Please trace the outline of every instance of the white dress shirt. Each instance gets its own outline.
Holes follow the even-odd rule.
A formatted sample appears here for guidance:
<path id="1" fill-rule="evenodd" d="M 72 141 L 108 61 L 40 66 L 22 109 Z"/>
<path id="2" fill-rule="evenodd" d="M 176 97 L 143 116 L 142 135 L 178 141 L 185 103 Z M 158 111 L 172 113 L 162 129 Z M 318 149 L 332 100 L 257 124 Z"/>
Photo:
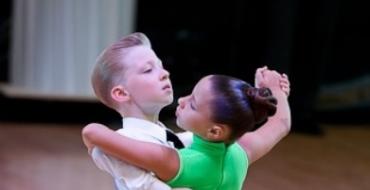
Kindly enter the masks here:
<path id="1" fill-rule="evenodd" d="M 96 147 L 94 147 L 91 155 L 94 161 L 98 168 L 111 174 L 115 181 L 116 187 L 120 190 L 170 190 L 171 188 L 165 183 L 156 178 L 152 173 L 144 170 L 120 160 L 112 156 L 106 154 Z M 122 128 L 116 131 L 120 134 L 137 140 L 164 145 L 168 147 L 174 148 L 173 143 L 166 140 L 166 129 L 162 123 L 158 125 L 152 122 L 136 118 L 130 117 L 128 118 L 123 118 L 122 123 Z M 185 145 L 189 145 L 189 138 L 192 138 L 192 134 L 188 132 L 180 135 Z M 178 189 L 186 189 L 184 188 L 175 188 Z"/>

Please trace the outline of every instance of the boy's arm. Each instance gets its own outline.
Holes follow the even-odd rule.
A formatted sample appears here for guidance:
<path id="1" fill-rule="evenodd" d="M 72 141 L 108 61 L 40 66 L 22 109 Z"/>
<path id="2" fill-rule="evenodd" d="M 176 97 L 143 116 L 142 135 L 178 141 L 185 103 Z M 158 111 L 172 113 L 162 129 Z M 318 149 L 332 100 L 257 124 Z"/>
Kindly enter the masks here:
<path id="1" fill-rule="evenodd" d="M 136 140 L 123 136 L 108 128 L 102 125 L 98 124 L 89 124 L 82 130 L 82 134 L 85 144 L 94 145 L 100 148 L 105 152 L 127 162 L 155 173 L 157 177 L 164 181 L 167 181 L 171 179 L 176 175 L 179 168 L 179 158 L 176 150 L 167 147 L 152 143 L 144 142 Z"/>
<path id="2" fill-rule="evenodd" d="M 287 93 L 280 89 L 279 82 L 281 75 L 274 71 L 265 70 L 261 76 L 261 73 L 255 75 L 258 77 L 263 77 L 260 85 L 270 88 L 275 98 L 277 98 L 277 109 L 276 113 L 272 117 L 268 118 L 268 121 L 262 126 L 258 129 L 252 132 L 248 132 L 241 137 L 238 142 L 243 148 L 246 152 L 248 156 L 249 162 L 252 163 L 260 158 L 266 154 L 284 137 L 289 133 L 291 124 L 291 116 L 290 109 L 287 97 Z"/>
<path id="3" fill-rule="evenodd" d="M 151 173 L 119 159 L 113 156 L 107 154 L 101 150 L 96 145 L 90 152 L 92 158 L 96 166 L 100 169 L 110 174 L 115 180 L 116 185 L 119 190 L 124 187 L 128 189 L 137 190 L 171 190 L 171 187 L 151 174 Z"/>

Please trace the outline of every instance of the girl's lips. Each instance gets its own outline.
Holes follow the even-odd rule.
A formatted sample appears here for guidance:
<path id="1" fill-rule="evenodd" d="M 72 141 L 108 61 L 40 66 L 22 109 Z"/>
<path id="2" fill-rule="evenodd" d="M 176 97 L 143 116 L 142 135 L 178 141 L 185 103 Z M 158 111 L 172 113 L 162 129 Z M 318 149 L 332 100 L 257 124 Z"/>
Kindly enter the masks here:
<path id="1" fill-rule="evenodd" d="M 176 110 L 175 114 L 176 116 L 177 118 L 179 114 L 179 107 L 177 107 Z"/>

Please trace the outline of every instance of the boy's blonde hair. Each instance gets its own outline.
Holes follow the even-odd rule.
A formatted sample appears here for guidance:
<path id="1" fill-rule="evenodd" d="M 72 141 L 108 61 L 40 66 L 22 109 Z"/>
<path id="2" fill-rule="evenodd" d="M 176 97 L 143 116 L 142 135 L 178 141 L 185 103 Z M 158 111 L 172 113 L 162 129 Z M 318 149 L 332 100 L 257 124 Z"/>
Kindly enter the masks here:
<path id="1" fill-rule="evenodd" d="M 94 92 L 98 99 L 107 106 L 117 110 L 117 108 L 115 104 L 110 95 L 110 92 L 113 87 L 123 80 L 123 76 L 125 67 L 124 58 L 131 49 L 132 51 L 132 47 L 139 46 L 146 46 L 151 48 L 151 44 L 149 40 L 145 34 L 138 32 L 136 32 L 123 37 L 118 41 L 107 47 L 98 57 L 92 74 L 91 81 Z"/>

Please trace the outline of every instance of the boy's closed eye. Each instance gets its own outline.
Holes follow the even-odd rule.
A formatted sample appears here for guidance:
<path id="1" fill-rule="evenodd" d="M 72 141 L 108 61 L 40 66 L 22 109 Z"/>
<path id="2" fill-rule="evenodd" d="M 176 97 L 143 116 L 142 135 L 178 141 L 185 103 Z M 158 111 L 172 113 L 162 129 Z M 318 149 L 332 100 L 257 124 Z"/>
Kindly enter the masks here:
<path id="1" fill-rule="evenodd" d="M 143 73 L 150 73 L 152 70 L 152 68 L 146 68 L 148 69 L 144 69 Z"/>
<path id="2" fill-rule="evenodd" d="M 150 73 L 153 69 L 152 65 L 150 64 L 146 64 L 142 69 L 142 73 Z"/>

